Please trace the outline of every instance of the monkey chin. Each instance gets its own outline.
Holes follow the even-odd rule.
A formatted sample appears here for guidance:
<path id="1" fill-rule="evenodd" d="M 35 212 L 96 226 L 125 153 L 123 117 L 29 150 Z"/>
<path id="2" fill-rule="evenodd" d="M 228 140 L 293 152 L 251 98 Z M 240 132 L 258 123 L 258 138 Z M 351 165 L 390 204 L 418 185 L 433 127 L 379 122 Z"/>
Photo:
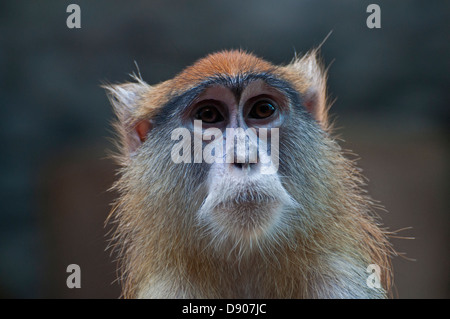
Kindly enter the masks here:
<path id="1" fill-rule="evenodd" d="M 238 178 L 232 175 L 224 175 L 214 182 L 214 177 L 210 185 L 210 191 L 203 203 L 198 213 L 198 218 L 200 225 L 209 239 L 209 243 L 220 251 L 229 250 L 230 252 L 237 249 L 240 255 L 251 252 L 256 248 L 262 249 L 266 246 L 266 242 L 273 242 L 288 237 L 286 231 L 292 228 L 292 223 L 295 210 L 297 206 L 295 202 L 283 187 L 277 175 L 258 175 L 257 176 Z"/>

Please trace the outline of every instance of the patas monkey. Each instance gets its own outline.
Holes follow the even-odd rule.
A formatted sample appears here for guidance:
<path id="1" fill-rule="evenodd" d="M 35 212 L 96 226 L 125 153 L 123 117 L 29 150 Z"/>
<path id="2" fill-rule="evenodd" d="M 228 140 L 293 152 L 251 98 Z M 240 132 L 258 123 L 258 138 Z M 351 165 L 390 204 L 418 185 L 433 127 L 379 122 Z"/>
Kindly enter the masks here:
<path id="1" fill-rule="evenodd" d="M 391 285 L 390 245 L 372 212 L 373 204 L 361 188 L 361 178 L 352 162 L 344 157 L 340 148 L 331 136 L 327 114 L 326 76 L 314 50 L 284 66 L 276 66 L 244 51 L 225 51 L 212 54 L 198 61 L 170 80 L 151 86 L 137 76 L 132 83 L 105 86 L 118 118 L 120 177 L 113 188 L 121 194 L 110 216 L 117 226 L 113 240 L 120 258 L 124 298 L 383 298 L 389 296 Z M 368 284 L 368 265 L 378 266 L 381 287 Z M 216 149 L 209 154 L 221 154 L 212 162 L 206 162 L 199 154 L 215 141 Z M 277 163 L 272 172 L 264 173 L 263 169 L 267 163 Z M 176 129 L 187 131 L 191 136 L 173 134 Z M 263 146 L 268 148 L 265 159 L 258 150 Z M 186 147 L 183 151 L 173 150 L 181 144 Z M 174 159 L 174 154 L 184 156 L 181 161 Z"/>

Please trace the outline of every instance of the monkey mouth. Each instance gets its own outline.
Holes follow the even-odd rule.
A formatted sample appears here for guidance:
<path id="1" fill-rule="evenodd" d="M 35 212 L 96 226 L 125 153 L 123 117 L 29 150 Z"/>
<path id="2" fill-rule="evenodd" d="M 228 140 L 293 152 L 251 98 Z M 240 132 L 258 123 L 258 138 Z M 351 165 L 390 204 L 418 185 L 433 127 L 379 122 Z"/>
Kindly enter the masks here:
<path id="1" fill-rule="evenodd" d="M 243 223 L 246 217 L 258 220 L 256 216 L 261 215 L 266 211 L 274 209 L 282 205 L 280 197 L 276 196 L 274 190 L 267 187 L 261 187 L 256 183 L 248 181 L 241 183 L 235 183 L 232 188 L 227 187 L 222 189 L 221 196 L 216 198 L 216 199 L 209 208 L 212 211 L 222 212 L 222 214 L 231 215 L 237 217 L 236 215 L 244 215 L 239 218 Z"/>
<path id="2" fill-rule="evenodd" d="M 261 205 L 277 203 L 278 201 L 277 197 L 272 194 L 268 192 L 262 192 L 254 189 L 250 187 L 237 191 L 235 194 L 229 194 L 217 207 L 226 209 L 227 207 L 240 206 L 257 209 Z"/>
<path id="3" fill-rule="evenodd" d="M 199 214 L 200 218 L 210 231 L 215 238 L 233 238 L 235 241 L 242 242 L 259 238 L 264 234 L 268 232 L 277 221 L 280 213 L 284 204 L 280 199 L 270 192 L 250 187 L 246 187 L 227 194 L 215 202 L 212 197 L 206 199 L 201 208 Z M 218 233 L 222 236 L 217 237 Z"/>
<path id="4" fill-rule="evenodd" d="M 224 225 L 228 228 L 228 232 L 234 237 L 244 238 L 251 237 L 260 237 L 274 222 L 277 216 L 276 212 L 279 211 L 280 204 L 276 202 L 266 203 L 264 204 L 260 202 L 245 202 L 245 203 L 220 205 L 215 209 L 216 219 L 220 224 Z"/>
<path id="5" fill-rule="evenodd" d="M 262 240 L 268 235 L 273 236 L 281 229 L 285 228 L 285 224 L 291 213 L 296 207 L 296 202 L 286 191 L 277 175 L 269 175 L 255 174 L 247 176 L 235 176 L 231 174 L 212 175 L 208 187 L 209 191 L 198 212 L 197 217 L 201 228 L 205 230 L 216 244 L 222 242 L 231 242 L 244 244 Z"/>

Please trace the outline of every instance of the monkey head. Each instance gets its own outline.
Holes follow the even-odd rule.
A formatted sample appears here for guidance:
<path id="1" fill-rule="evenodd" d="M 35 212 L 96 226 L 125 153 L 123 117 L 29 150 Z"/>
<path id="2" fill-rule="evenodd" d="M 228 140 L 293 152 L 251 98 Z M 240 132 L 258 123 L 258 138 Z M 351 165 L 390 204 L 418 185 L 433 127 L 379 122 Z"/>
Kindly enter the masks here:
<path id="1" fill-rule="evenodd" d="M 112 214 L 118 227 L 114 238 L 119 244 L 120 254 L 125 257 L 126 290 L 141 291 L 146 295 L 210 295 L 205 292 L 185 293 L 186 282 L 175 288 L 182 273 L 188 276 L 187 282 L 197 281 L 200 287 L 210 286 L 213 279 L 205 279 L 200 274 L 221 273 L 226 279 L 238 276 L 227 262 L 234 256 L 241 262 L 246 258 L 249 279 L 252 267 L 261 266 L 260 256 L 269 256 L 270 261 L 264 271 L 272 274 L 274 282 L 263 283 L 258 279 L 241 289 L 255 288 L 252 295 L 281 296 L 291 289 L 283 290 L 278 281 L 297 286 L 295 296 L 337 296 L 352 295 L 355 288 L 367 293 L 364 279 L 367 264 L 385 265 L 383 269 L 389 270 L 388 241 L 370 214 L 371 202 L 360 188 L 362 181 L 353 163 L 344 157 L 339 146 L 331 136 L 327 114 L 326 75 L 314 50 L 288 64 L 276 66 L 244 51 L 225 51 L 211 54 L 188 67 L 172 79 L 151 86 L 135 75 L 134 82 L 105 86 L 118 119 L 115 125 L 119 138 L 117 159 L 120 165 L 120 177 L 114 187 L 120 194 Z M 272 262 L 284 267 L 288 279 L 279 279 L 269 266 Z M 314 278 L 316 291 L 307 292 L 302 278 Z M 235 291 L 236 287 L 215 287 L 214 293 L 220 290 Z M 322 281 L 330 277 L 334 287 Z M 275 286 L 280 288 L 280 294 L 272 293 Z M 137 286 L 147 282 L 149 289 Z M 257 283 L 268 291 L 262 292 Z"/>
<path id="2" fill-rule="evenodd" d="M 116 126 L 120 136 L 120 162 L 124 168 L 122 190 L 135 198 L 132 205 L 144 205 L 137 211 L 148 211 L 147 220 L 158 211 L 166 211 L 166 220 L 183 220 L 180 224 L 203 236 L 209 236 L 210 245 L 220 247 L 225 243 L 243 250 L 295 239 L 290 235 L 299 231 L 305 234 L 320 220 L 320 204 L 328 197 L 334 173 L 325 162 L 333 160 L 332 149 L 337 147 L 327 139 L 328 124 L 326 111 L 325 74 L 313 51 L 285 66 L 275 66 L 251 54 L 240 51 L 226 51 L 210 55 L 190 66 L 172 79 L 153 86 L 136 77 L 136 82 L 106 87 L 119 120 Z M 319 214 L 317 219 L 312 213 Z"/>

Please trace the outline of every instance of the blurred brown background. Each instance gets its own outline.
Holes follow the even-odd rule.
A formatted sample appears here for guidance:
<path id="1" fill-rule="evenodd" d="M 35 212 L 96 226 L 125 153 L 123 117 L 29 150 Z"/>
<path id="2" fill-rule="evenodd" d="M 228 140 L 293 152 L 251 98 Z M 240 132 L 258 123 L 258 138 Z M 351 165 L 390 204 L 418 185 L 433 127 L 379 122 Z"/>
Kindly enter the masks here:
<path id="1" fill-rule="evenodd" d="M 332 109 L 343 146 L 358 154 L 358 162 L 368 180 L 368 191 L 387 208 L 379 214 L 390 231 L 412 226 L 398 235 L 417 238 L 413 240 L 393 239 L 396 249 L 417 261 L 409 261 L 400 257 L 394 258 L 396 285 L 399 298 L 450 298 L 449 134 L 450 112 L 450 1 L 236 1 L 73 1 L 81 6 L 81 29 L 68 29 L 66 8 L 72 1 L 0 1 L 0 133 L 1 137 L 0 296 L 14 298 L 115 298 L 120 294 L 115 278 L 115 262 L 105 250 L 107 245 L 104 224 L 114 194 L 107 192 L 114 178 L 115 165 L 105 157 L 110 145 L 112 115 L 110 106 L 100 85 L 102 81 L 123 82 L 135 69 L 134 61 L 138 62 L 143 79 L 152 84 L 171 78 L 185 66 L 212 51 L 230 48 L 244 48 L 277 64 L 290 62 L 295 51 L 303 52 L 320 43 L 332 29 L 332 34 L 321 50 L 329 70 L 329 92 L 337 99 Z M 373 2 L 381 6 L 381 29 L 368 29 L 366 7 Z M 66 267 L 73 262 L 81 267 L 81 289 L 68 289 Z"/>

